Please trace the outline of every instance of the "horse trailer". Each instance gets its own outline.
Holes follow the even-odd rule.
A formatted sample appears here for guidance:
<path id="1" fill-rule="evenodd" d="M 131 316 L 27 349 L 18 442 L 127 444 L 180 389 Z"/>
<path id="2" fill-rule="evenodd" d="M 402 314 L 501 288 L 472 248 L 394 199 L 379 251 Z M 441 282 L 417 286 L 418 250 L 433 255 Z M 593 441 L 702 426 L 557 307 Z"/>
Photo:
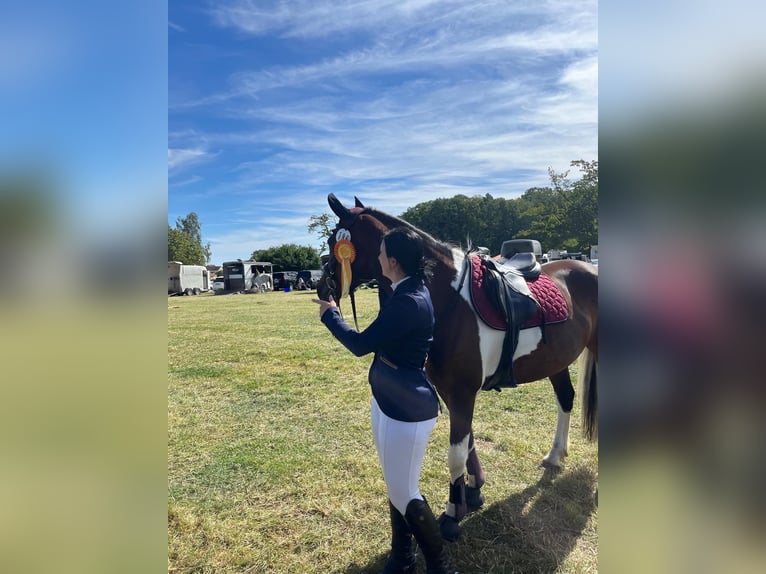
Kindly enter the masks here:
<path id="1" fill-rule="evenodd" d="M 224 282 L 223 290 L 217 293 L 248 292 L 266 292 L 272 289 L 273 281 L 272 277 L 273 273 L 273 268 L 272 263 L 255 261 L 250 260 L 246 261 L 237 260 L 237 261 L 224 262 L 222 265 Z"/>
<path id="2" fill-rule="evenodd" d="M 196 295 L 208 290 L 210 287 L 208 271 L 205 266 L 199 265 L 186 265 L 178 261 L 168 262 L 168 295 Z"/>

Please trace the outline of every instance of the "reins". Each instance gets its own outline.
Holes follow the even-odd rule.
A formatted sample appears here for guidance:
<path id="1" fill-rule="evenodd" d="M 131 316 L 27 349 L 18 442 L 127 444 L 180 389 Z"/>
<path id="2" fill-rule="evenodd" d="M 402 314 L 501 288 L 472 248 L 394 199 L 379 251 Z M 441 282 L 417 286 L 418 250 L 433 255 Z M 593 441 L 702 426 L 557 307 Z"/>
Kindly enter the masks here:
<path id="1" fill-rule="evenodd" d="M 354 291 L 350 291 L 349 296 L 351 302 L 352 310 L 353 317 L 355 326 L 357 332 L 359 332 L 359 328 L 358 325 L 356 308 L 354 295 Z"/>

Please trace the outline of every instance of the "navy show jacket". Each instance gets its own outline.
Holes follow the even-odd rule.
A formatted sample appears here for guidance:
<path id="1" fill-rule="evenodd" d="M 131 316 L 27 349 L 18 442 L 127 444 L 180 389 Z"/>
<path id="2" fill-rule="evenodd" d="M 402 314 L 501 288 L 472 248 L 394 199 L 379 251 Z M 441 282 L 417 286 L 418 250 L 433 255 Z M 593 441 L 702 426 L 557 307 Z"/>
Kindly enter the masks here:
<path id="1" fill-rule="evenodd" d="M 435 390 L 426 375 L 424 367 L 426 356 L 433 338 L 434 316 L 430 293 L 420 280 L 410 277 L 398 285 L 392 296 L 387 297 L 381 292 L 381 307 L 377 318 L 361 333 L 354 330 L 346 324 L 337 308 L 330 308 L 322 316 L 321 320 L 335 337 L 356 356 L 362 356 L 374 351 L 375 357 L 369 371 L 369 381 L 373 395 L 382 411 L 388 416 L 397 420 L 411 422 L 426 420 L 436 417 L 438 412 L 438 401 Z"/>

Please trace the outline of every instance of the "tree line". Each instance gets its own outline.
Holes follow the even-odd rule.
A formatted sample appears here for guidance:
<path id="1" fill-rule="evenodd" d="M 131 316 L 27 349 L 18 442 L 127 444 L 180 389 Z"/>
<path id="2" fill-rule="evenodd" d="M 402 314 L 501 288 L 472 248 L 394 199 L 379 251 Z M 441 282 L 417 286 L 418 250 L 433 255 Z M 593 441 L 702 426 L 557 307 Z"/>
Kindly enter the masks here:
<path id="1" fill-rule="evenodd" d="M 489 194 L 470 197 L 463 195 L 421 203 L 404 211 L 401 218 L 441 240 L 466 247 L 468 240 L 475 246 L 487 247 L 493 255 L 499 252 L 503 241 L 510 239 L 535 239 L 540 241 L 544 250 L 557 249 L 587 252 L 592 245 L 598 244 L 598 161 L 577 160 L 570 163 L 581 171 L 582 177 L 574 182 L 568 178 L 568 172 L 558 173 L 548 170 L 552 186 L 530 188 L 520 197 L 513 199 L 496 198 Z"/>
<path id="2" fill-rule="evenodd" d="M 168 226 L 168 261 L 179 261 L 188 265 L 204 265 L 210 261 L 211 253 L 210 243 L 203 244 L 199 217 L 195 212 L 191 212 L 185 217 L 178 217 L 175 227 Z M 301 246 L 293 244 L 286 244 L 266 249 L 253 251 L 250 260 L 272 262 L 275 271 L 296 271 L 312 269 L 317 269 L 321 266 L 319 254 L 316 249 L 309 246 Z"/>
<path id="3" fill-rule="evenodd" d="M 570 165 L 580 171 L 581 177 L 575 180 L 569 179 L 569 171 L 557 173 L 549 168 L 550 186 L 530 188 L 517 199 L 496 198 L 489 194 L 472 196 L 460 195 L 420 203 L 406 210 L 400 217 L 438 239 L 466 247 L 469 240 L 473 246 L 487 247 L 493 255 L 499 252 L 503 241 L 510 239 L 535 239 L 540 241 L 544 251 L 551 249 L 587 252 L 591 246 L 598 244 L 598 161 L 575 160 Z M 296 271 L 321 268 L 320 255 L 326 248 L 327 241 L 334 226 L 334 215 L 324 213 L 310 217 L 308 230 L 322 241 L 321 248 L 288 244 L 253 251 L 249 259 L 272 262 L 276 271 Z M 204 264 L 210 260 L 210 245 L 202 243 L 200 224 L 197 214 L 193 212 L 183 218 L 179 217 L 174 228 L 168 227 L 168 261 L 176 260 L 188 264 Z"/>
<path id="4" fill-rule="evenodd" d="M 256 261 L 267 261 L 272 263 L 275 271 L 295 271 L 319 269 L 321 265 L 320 260 L 320 256 L 315 248 L 308 246 L 302 246 L 295 244 L 285 244 L 261 250 L 257 250 L 252 253 L 250 259 Z"/>

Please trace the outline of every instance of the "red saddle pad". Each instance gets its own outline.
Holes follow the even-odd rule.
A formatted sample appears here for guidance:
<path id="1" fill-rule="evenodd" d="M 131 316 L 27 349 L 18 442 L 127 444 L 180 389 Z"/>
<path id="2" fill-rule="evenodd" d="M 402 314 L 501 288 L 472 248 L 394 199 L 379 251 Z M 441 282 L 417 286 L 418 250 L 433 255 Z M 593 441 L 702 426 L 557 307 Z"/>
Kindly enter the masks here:
<path id="1" fill-rule="evenodd" d="M 542 272 L 536 281 L 527 283 L 532 294 L 539 304 L 536 314 L 526 321 L 522 329 L 536 327 L 544 323 L 549 324 L 562 322 L 569 318 L 569 310 L 566 301 L 557 286 Z M 499 330 L 506 330 L 507 325 L 503 313 L 493 307 L 484 289 L 483 281 L 484 267 L 482 259 L 477 255 L 472 255 L 471 260 L 471 276 L 470 291 L 475 310 L 481 319 L 490 327 Z"/>

